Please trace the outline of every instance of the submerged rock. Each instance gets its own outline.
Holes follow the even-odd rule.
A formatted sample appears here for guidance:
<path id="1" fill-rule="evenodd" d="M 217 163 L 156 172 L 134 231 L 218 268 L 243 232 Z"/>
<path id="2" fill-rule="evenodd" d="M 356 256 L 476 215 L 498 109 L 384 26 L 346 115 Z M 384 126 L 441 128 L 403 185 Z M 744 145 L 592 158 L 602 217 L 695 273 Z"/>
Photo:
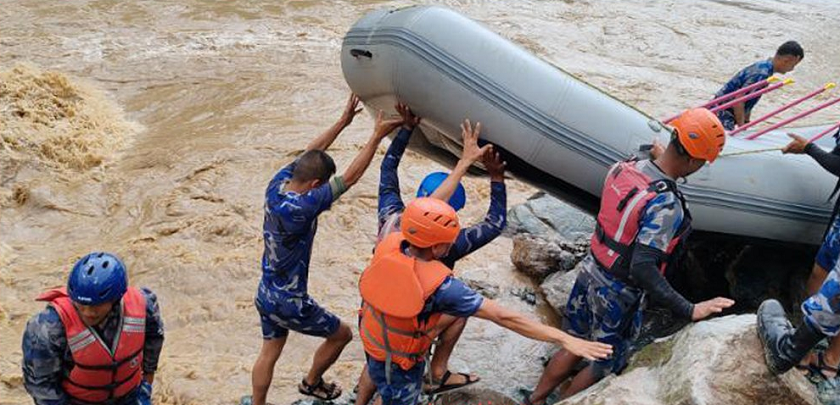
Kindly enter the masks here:
<path id="1" fill-rule="evenodd" d="M 813 385 L 795 371 L 779 376 L 773 376 L 767 371 L 761 346 L 756 334 L 754 315 L 739 315 L 720 318 L 693 324 L 672 336 L 649 345 L 633 356 L 627 369 L 622 375 L 609 377 L 592 387 L 560 403 L 561 405 L 606 404 L 627 404 L 744 405 L 751 404 L 782 405 L 817 404 L 817 394 Z"/>

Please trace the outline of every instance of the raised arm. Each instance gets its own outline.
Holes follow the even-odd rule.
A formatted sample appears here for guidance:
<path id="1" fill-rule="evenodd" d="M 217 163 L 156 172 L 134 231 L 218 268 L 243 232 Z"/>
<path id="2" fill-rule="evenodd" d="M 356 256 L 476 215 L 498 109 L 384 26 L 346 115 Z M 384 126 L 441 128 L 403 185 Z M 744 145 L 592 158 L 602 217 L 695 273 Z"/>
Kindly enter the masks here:
<path id="1" fill-rule="evenodd" d="M 390 119 L 385 119 L 382 111 L 380 111 L 377 116 L 375 127 L 373 133 L 368 141 L 350 165 L 345 171 L 342 177 L 345 189 L 349 189 L 353 185 L 359 180 L 369 165 L 381 140 L 398 127 L 403 124 L 402 118 Z"/>
<path id="2" fill-rule="evenodd" d="M 357 95 L 351 94 L 346 104 L 343 112 L 340 118 L 330 127 L 324 132 L 310 142 L 307 146 L 305 150 L 325 150 L 329 148 L 343 129 L 350 125 L 357 114 L 363 110 L 359 106 L 360 100 Z"/>
<path id="3" fill-rule="evenodd" d="M 483 247 L 501 234 L 506 226 L 506 188 L 504 182 L 504 174 L 506 163 L 501 158 L 498 152 L 487 150 L 484 156 L 483 161 L 491 180 L 491 190 L 489 208 L 483 221 L 467 228 L 462 229 L 444 262 L 453 262 Z"/>
<path id="4" fill-rule="evenodd" d="M 380 169 L 380 180 L 378 194 L 378 212 L 380 221 L 384 220 L 384 217 L 394 212 L 401 211 L 404 207 L 400 191 L 399 179 L 397 170 L 402 157 L 407 147 L 414 128 L 420 123 L 420 118 L 414 116 L 410 109 L 404 104 L 397 104 L 396 108 L 402 117 L 403 123 L 398 133 L 392 141 L 382 161 Z"/>
<path id="5" fill-rule="evenodd" d="M 452 171 L 436 190 L 432 193 L 431 197 L 439 199 L 443 201 L 448 201 L 455 191 L 461 179 L 466 173 L 470 166 L 481 158 L 487 151 L 492 150 L 492 145 L 489 144 L 479 148 L 477 141 L 479 137 L 481 124 L 477 122 L 473 129 L 469 120 L 465 120 L 461 125 L 463 141 L 463 148 L 461 157 Z"/>

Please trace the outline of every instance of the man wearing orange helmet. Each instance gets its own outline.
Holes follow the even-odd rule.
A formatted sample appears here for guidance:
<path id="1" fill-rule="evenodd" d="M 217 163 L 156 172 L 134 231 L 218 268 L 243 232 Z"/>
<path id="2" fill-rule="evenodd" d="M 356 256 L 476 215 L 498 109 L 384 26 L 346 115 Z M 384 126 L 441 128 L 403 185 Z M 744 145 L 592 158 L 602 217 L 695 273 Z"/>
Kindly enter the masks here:
<path id="1" fill-rule="evenodd" d="M 523 315 L 506 309 L 483 297 L 460 281 L 452 277 L 451 272 L 439 259 L 445 257 L 460 231 L 459 219 L 453 208 L 445 202 L 432 197 L 422 197 L 411 201 L 403 212 L 399 232 L 388 235 L 377 246 L 371 263 L 360 278 L 360 291 L 363 301 L 360 324 L 360 332 L 367 357 L 368 372 L 385 405 L 414 405 L 418 403 L 427 355 L 433 339 L 459 318 L 474 316 L 488 320 L 527 337 L 561 345 L 575 355 L 590 359 L 606 358 L 612 351 L 609 345 L 586 341 L 554 328 L 531 321 Z"/>
<path id="2" fill-rule="evenodd" d="M 593 362 L 576 376 L 562 396 L 568 397 L 590 386 L 608 374 L 620 372 L 627 363 L 629 344 L 637 337 L 642 321 L 642 313 L 647 296 L 664 305 L 680 316 L 696 321 L 720 312 L 734 304 L 732 300 L 719 297 L 693 305 L 671 287 L 664 276 L 668 267 L 677 257 L 690 230 L 691 217 L 683 197 L 677 188 L 676 179 L 686 177 L 717 158 L 725 143 L 724 129 L 719 120 L 708 109 L 689 109 L 672 122 L 674 130 L 668 147 L 653 160 L 619 162 L 610 169 L 605 180 L 596 228 L 591 240 L 591 247 L 566 305 L 563 329 L 575 336 L 610 344 L 615 349 L 612 358 Z M 533 394 L 525 399 L 526 404 L 542 404 L 553 390 L 570 375 L 581 357 L 564 350 L 557 353 L 548 364 Z"/>
<path id="3" fill-rule="evenodd" d="M 464 193 L 460 180 L 477 160 L 482 160 L 491 180 L 491 197 L 490 206 L 484 221 L 469 227 L 462 227 L 447 254 L 438 259 L 451 270 L 457 261 L 485 246 L 500 235 L 506 225 L 506 194 L 504 180 L 505 163 L 489 144 L 479 148 L 480 122 L 473 127 L 468 119 L 462 125 L 462 155 L 450 174 L 440 173 L 444 178 L 436 187 L 418 191 L 419 196 L 429 196 L 449 203 L 457 212 L 460 206 L 453 203 L 453 193 L 460 189 Z M 400 232 L 400 222 L 405 206 L 400 195 L 397 167 L 401 157 L 408 145 L 412 130 L 420 121 L 406 105 L 398 104 L 396 108 L 403 118 L 403 126 L 390 145 L 382 162 L 379 195 L 379 211 L 380 223 L 377 243 L 391 234 Z M 466 326 L 467 317 L 459 317 L 441 332 L 435 345 L 434 354 L 430 361 L 427 379 L 428 384 L 424 385 L 424 393 L 435 395 L 477 383 L 481 379 L 476 375 L 449 371 L 448 362 L 461 335 Z M 355 405 L 366 405 L 375 393 L 375 387 L 365 368 L 360 376 Z"/>

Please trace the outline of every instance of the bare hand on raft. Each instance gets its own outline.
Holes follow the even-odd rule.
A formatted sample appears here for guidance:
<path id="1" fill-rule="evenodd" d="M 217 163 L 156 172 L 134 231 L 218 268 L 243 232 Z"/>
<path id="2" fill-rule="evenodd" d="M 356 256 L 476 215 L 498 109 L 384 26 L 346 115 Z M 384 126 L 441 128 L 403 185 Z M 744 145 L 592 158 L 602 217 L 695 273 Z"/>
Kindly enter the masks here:
<path id="1" fill-rule="evenodd" d="M 799 135 L 792 133 L 786 133 L 793 140 L 782 149 L 782 153 L 787 154 L 801 154 L 805 153 L 805 149 L 810 142 L 809 140 Z"/>

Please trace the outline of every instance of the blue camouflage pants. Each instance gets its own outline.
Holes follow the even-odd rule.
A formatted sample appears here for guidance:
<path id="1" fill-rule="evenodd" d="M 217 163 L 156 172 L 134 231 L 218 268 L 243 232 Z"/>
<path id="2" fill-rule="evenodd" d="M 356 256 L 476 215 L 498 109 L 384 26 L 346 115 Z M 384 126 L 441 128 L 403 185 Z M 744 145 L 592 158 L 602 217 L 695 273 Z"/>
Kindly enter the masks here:
<path id="1" fill-rule="evenodd" d="M 833 270 L 840 256 L 840 216 L 838 216 L 832 224 L 826 235 L 824 240 L 818 252 L 815 260 L 817 264 L 828 272 Z"/>
<path id="2" fill-rule="evenodd" d="M 734 115 L 729 109 L 717 112 L 717 116 L 726 130 L 731 131 L 735 129 L 736 123 Z"/>
<path id="3" fill-rule="evenodd" d="M 613 354 L 610 358 L 593 362 L 593 369 L 597 377 L 603 377 L 610 373 L 618 373 L 625 367 L 629 356 L 629 345 L 637 338 L 641 328 L 644 295 L 642 290 L 628 285 L 599 268 L 591 256 L 587 256 L 574 285 L 566 307 L 566 315 L 563 322 L 563 328 L 566 332 L 581 338 L 613 345 Z"/>
<path id="4" fill-rule="evenodd" d="M 831 270 L 817 293 L 805 300 L 801 306 L 805 321 L 816 330 L 828 336 L 836 336 L 840 331 L 840 269 L 836 264 Z"/>
<path id="5" fill-rule="evenodd" d="M 382 405 L 417 405 L 422 391 L 423 378 L 425 367 L 425 362 L 419 362 L 410 369 L 406 371 L 395 363 L 391 364 L 390 385 L 386 377 L 386 363 L 367 357 L 368 374 L 374 382 L 377 390 L 382 400 Z"/>

